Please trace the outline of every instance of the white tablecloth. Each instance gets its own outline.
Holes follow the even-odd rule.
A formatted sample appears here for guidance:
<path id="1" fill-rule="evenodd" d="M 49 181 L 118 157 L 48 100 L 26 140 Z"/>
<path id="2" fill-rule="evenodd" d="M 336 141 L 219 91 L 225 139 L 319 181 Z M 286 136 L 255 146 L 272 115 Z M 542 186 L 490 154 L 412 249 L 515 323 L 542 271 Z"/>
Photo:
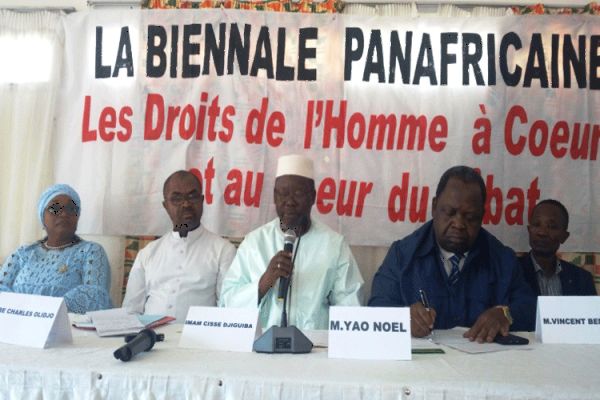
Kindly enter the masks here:
<path id="1" fill-rule="evenodd" d="M 302 355 L 214 352 L 177 348 L 181 326 L 173 325 L 157 330 L 166 334 L 166 341 L 155 345 L 154 350 L 139 355 L 127 363 L 115 359 L 111 353 L 122 344 L 122 338 L 98 338 L 95 333 L 74 330 L 74 344 L 44 350 L 0 344 L 0 399 L 115 399 L 120 400 L 133 399 L 261 399 L 311 400 L 322 399 L 503 399 L 600 399 L 600 345 L 537 345 L 530 351 L 515 350 L 477 355 L 466 354 L 450 349 L 444 354 L 413 355 L 413 361 L 369 361 L 328 359 L 326 349 L 316 349 L 310 354 Z"/>

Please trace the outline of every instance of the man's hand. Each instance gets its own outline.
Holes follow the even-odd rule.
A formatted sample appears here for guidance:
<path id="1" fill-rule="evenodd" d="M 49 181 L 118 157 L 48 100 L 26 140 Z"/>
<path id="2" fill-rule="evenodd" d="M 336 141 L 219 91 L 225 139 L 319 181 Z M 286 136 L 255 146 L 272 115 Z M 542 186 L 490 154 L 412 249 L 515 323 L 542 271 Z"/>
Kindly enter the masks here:
<path id="1" fill-rule="evenodd" d="M 433 328 L 436 316 L 435 310 L 431 308 L 428 311 L 421 302 L 416 302 L 410 306 L 411 330 L 411 334 L 415 337 L 422 337 L 426 336 L 430 334 Z"/>
<path id="2" fill-rule="evenodd" d="M 265 272 L 263 274 L 259 281 L 259 300 L 264 296 L 280 277 L 290 278 L 293 269 L 292 258 L 292 254 L 284 251 L 279 251 L 270 261 Z"/>
<path id="3" fill-rule="evenodd" d="M 495 337 L 500 333 L 503 337 L 509 334 L 510 323 L 501 307 L 492 307 L 481 314 L 473 326 L 468 331 L 463 334 L 463 337 L 467 338 L 472 341 L 477 341 L 478 343 L 493 342 Z"/>

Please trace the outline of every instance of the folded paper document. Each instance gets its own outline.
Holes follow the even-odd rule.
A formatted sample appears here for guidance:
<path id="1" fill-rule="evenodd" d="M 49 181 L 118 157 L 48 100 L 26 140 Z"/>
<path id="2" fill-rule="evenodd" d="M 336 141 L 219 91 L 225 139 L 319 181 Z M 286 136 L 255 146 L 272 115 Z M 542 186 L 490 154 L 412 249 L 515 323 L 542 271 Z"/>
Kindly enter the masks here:
<path id="1" fill-rule="evenodd" d="M 112 309 L 90 312 L 83 316 L 78 316 L 73 319 L 72 324 L 75 328 L 83 329 L 96 330 L 99 336 L 115 336 L 136 333 L 145 328 L 153 328 L 174 321 L 175 317 L 160 315 L 146 315 L 130 314 L 123 308 Z"/>

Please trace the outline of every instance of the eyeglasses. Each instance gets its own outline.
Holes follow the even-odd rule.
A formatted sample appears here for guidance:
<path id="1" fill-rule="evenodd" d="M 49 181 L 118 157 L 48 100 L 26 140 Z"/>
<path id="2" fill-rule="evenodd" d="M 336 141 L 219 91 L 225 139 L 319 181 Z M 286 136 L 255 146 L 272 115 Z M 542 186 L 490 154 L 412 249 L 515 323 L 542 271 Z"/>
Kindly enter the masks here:
<path id="1" fill-rule="evenodd" d="M 168 199 L 169 202 L 176 206 L 180 206 L 181 205 L 186 201 L 193 204 L 197 204 L 202 202 L 203 198 L 202 194 L 196 193 L 189 193 L 185 195 L 175 195 L 169 198 Z"/>
<path id="2" fill-rule="evenodd" d="M 59 215 L 63 210 L 67 216 L 78 216 L 80 211 L 78 206 L 72 205 L 67 205 L 63 206 L 59 204 L 52 204 L 46 209 L 49 213 L 55 215 Z"/>

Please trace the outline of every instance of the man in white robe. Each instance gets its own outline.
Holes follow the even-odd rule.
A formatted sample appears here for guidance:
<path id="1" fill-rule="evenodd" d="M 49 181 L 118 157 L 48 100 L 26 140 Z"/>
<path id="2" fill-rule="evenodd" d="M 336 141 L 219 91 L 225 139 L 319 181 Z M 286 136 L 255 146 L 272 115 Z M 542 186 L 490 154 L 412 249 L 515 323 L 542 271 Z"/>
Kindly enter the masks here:
<path id="1" fill-rule="evenodd" d="M 228 307 L 259 307 L 260 322 L 264 328 L 280 324 L 284 301 L 278 298 L 279 287 L 282 278 L 289 278 L 289 289 L 287 293 L 288 324 L 303 329 L 328 329 L 329 305 L 359 306 L 363 303 L 362 288 L 364 283 L 355 260 L 345 239 L 324 224 L 311 217 L 310 213 L 316 197 L 312 159 L 299 155 L 290 155 L 279 158 L 274 191 L 274 200 L 278 218 L 249 233 L 239 247 L 237 254 L 224 280 L 219 305 Z M 290 229 L 294 230 L 297 236 L 293 252 L 284 251 L 284 232 Z"/>
<path id="2" fill-rule="evenodd" d="M 230 242 L 207 230 L 200 224 L 203 208 L 203 196 L 201 183 L 197 177 L 188 171 L 176 171 L 165 181 L 163 193 L 164 197 L 163 205 L 173 224 L 173 230 L 148 245 L 138 253 L 129 276 L 123 306 L 131 312 L 175 316 L 178 322 L 184 322 L 189 306 L 216 306 L 219 298 L 223 278 L 235 255 L 235 248 Z"/>

